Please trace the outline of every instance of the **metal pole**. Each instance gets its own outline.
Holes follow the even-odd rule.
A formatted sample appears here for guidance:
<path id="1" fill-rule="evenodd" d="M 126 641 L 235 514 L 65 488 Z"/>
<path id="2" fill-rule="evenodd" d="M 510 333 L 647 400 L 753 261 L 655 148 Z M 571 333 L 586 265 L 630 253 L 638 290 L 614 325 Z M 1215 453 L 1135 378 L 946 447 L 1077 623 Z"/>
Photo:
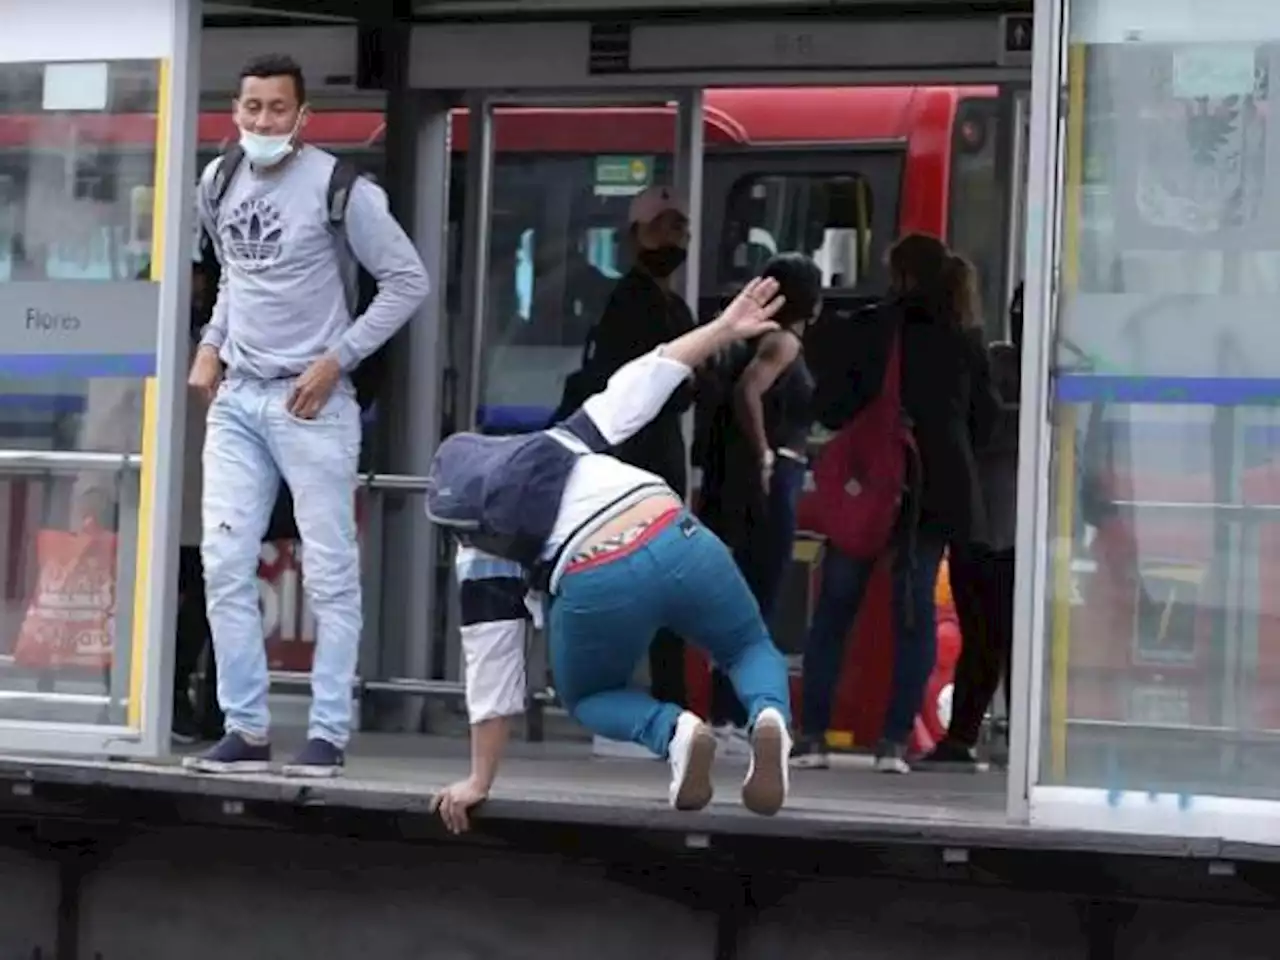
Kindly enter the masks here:
<path id="1" fill-rule="evenodd" d="M 481 95 L 469 99 L 469 140 L 467 157 L 464 228 L 463 280 L 464 285 L 463 322 L 467 326 L 465 380 L 462 390 L 466 414 L 461 420 L 474 430 L 478 425 L 478 412 L 482 397 L 484 336 L 487 313 L 488 269 L 492 205 L 494 155 L 494 113 L 492 104 Z"/>
<path id="2" fill-rule="evenodd" d="M 150 511 L 150 524 L 139 523 L 138 529 L 150 532 L 145 542 L 137 544 L 138 552 L 147 554 L 149 576 L 139 579 L 138 587 L 146 590 L 141 662 L 133 662 L 131 670 L 143 669 L 142 683 L 131 682 L 131 693 L 140 699 L 143 750 L 156 756 L 169 751 L 177 584 L 170 572 L 177 568 L 179 523 L 183 488 L 186 389 L 185 376 L 188 353 L 188 316 L 190 307 L 195 213 L 194 194 L 201 54 L 201 4 L 172 0 L 173 34 L 168 69 L 169 98 L 165 150 L 168 164 L 156 173 L 163 178 L 164 198 L 158 326 L 155 404 L 153 488 L 140 491 L 141 509 Z M 117 657 L 123 645 L 117 642 Z"/>
<path id="3" fill-rule="evenodd" d="M 682 295 L 696 318 L 699 314 L 700 274 L 702 239 L 704 131 L 704 96 L 701 88 L 681 92 L 678 99 L 675 157 L 675 189 L 686 201 L 689 218 L 690 254 L 677 280 Z M 695 478 L 691 455 L 695 427 L 694 414 L 691 409 L 680 419 L 685 441 L 686 475 L 689 479 L 689 488 L 681 492 L 686 501 L 701 484 L 701 469 Z"/>

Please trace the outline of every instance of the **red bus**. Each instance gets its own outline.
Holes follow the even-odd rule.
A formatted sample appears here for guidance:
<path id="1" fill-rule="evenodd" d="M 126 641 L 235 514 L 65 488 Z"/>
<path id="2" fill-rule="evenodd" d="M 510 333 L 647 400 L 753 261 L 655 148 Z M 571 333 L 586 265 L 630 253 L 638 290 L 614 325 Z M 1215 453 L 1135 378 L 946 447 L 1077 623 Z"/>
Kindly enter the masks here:
<path id="1" fill-rule="evenodd" d="M 701 229 L 696 241 L 704 313 L 745 280 L 772 253 L 798 249 L 818 259 L 830 288 L 827 309 L 840 310 L 884 292 L 883 253 L 900 234 L 917 229 L 943 237 L 977 265 L 991 328 L 1002 323 L 1003 187 L 998 178 L 998 104 L 996 87 L 938 87 L 738 89 L 706 91 Z M 543 421 L 558 399 L 563 377 L 576 366 L 583 337 L 623 267 L 620 243 L 630 196 L 650 183 L 670 181 L 675 141 L 675 110 L 670 106 L 498 109 L 480 420 L 490 429 L 520 429 Z M 0 115 L 0 279 L 120 279 L 136 276 L 148 257 L 155 118 L 146 114 L 46 114 Z M 85 401 L 85 381 L 7 379 L 0 391 L 0 444 L 26 447 L 55 445 L 54 436 L 74 435 Z M 353 159 L 375 177 L 385 174 L 382 113 L 318 110 L 305 130 L 309 142 Z M 295 573 L 264 563 L 264 589 L 277 596 L 271 658 L 274 669 L 307 669 L 311 638 Z M 461 249 L 469 118 L 461 109 L 454 114 L 447 223 L 449 242 L 445 285 L 448 322 L 461 323 Z M 885 660 L 887 594 L 874 590 L 849 655 L 860 663 Z M 214 158 L 236 134 L 229 113 L 206 113 L 200 117 L 199 166 Z M 872 702 L 864 688 L 883 671 L 858 669 L 866 680 L 840 698 L 838 726 L 863 743 L 876 736 L 847 704 Z M 777 634 L 781 647 L 796 655 L 813 593 L 805 582 Z"/>

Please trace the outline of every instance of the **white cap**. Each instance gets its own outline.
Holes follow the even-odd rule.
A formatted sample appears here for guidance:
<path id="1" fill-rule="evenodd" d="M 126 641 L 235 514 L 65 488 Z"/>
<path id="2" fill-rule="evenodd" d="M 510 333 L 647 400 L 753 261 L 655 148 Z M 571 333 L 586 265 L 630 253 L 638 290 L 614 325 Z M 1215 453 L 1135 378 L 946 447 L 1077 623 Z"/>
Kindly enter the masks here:
<path id="1" fill-rule="evenodd" d="M 628 221 L 630 225 L 646 225 L 668 211 L 674 211 L 687 218 L 687 212 L 684 202 L 676 193 L 674 189 L 668 186 L 651 186 L 635 196 L 630 204 Z"/>

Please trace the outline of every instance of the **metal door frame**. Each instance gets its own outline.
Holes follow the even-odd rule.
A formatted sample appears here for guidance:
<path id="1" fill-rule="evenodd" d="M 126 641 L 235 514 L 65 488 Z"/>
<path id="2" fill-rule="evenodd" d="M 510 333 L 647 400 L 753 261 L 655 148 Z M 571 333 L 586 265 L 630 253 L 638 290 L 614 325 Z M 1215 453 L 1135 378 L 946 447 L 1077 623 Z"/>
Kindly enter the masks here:
<path id="1" fill-rule="evenodd" d="M 1010 335 L 1007 310 L 1019 282 L 1024 279 L 1026 252 L 1031 101 L 1031 90 L 1029 85 L 1010 85 L 1001 89 L 999 126 L 1001 139 L 999 173 L 1007 185 L 1004 206 L 1004 258 L 1000 288 L 1002 295 L 1003 336 L 1007 339 Z"/>
<path id="2" fill-rule="evenodd" d="M 463 233 L 463 316 L 469 319 L 462 350 L 467 378 L 460 386 L 460 406 L 467 414 L 459 420 L 471 429 L 476 428 L 482 377 L 484 325 L 487 313 L 487 289 L 495 165 L 495 110 L 500 107 L 552 107 L 568 109 L 633 105 L 652 106 L 675 104 L 675 186 L 687 193 L 691 234 L 696 238 L 700 232 L 702 172 L 702 125 L 685 122 L 682 118 L 694 112 L 701 118 L 701 90 L 639 88 L 600 92 L 532 90 L 470 95 L 465 99 L 470 114 Z M 679 277 L 682 293 L 697 292 L 697 264 L 692 256 Z M 690 152 L 696 148 L 696 163 Z"/>
<path id="3" fill-rule="evenodd" d="M 1052 438 L 1051 367 L 1056 331 L 1056 294 L 1060 255 L 1064 134 L 1060 94 L 1065 74 L 1065 33 L 1069 0 L 1036 0 L 1035 8 L 1026 195 L 1024 322 L 1017 501 L 1028 506 L 1017 512 L 1014 629 L 1011 676 L 1010 749 L 1006 807 L 1010 820 L 1031 820 L 1031 795 L 1038 778 L 1044 671 L 1044 618 L 1048 571 L 1049 472 Z"/>

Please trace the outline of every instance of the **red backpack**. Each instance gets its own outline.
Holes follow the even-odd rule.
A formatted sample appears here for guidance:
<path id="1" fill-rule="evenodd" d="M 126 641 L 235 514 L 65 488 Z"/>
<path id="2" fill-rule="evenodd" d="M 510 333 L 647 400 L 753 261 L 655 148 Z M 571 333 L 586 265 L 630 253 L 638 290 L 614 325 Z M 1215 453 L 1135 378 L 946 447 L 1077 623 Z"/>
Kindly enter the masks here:
<path id="1" fill-rule="evenodd" d="M 829 440 L 819 456 L 813 472 L 814 486 L 810 507 L 816 532 L 826 537 L 841 552 L 854 559 L 876 559 L 889 547 L 905 501 L 920 480 L 919 455 L 911 425 L 901 406 L 901 331 L 893 332 L 881 392 Z"/>

